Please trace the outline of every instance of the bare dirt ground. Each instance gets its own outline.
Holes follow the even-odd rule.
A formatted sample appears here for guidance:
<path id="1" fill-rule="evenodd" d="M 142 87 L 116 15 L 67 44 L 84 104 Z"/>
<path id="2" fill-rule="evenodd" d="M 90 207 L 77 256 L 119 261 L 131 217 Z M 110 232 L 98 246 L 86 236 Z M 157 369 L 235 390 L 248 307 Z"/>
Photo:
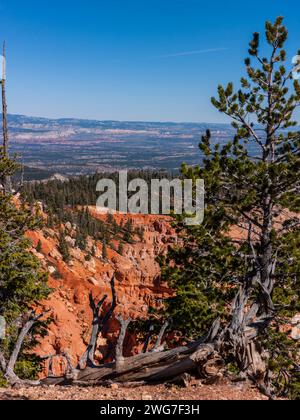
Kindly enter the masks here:
<path id="1" fill-rule="evenodd" d="M 0 388 L 0 400 L 100 400 L 191 400 L 267 400 L 267 398 L 261 394 L 255 389 L 243 384 L 239 384 L 203 385 L 199 383 L 183 388 L 172 386 L 159 385 L 153 386 L 142 386 L 135 388 L 127 388 L 121 387 L 116 384 L 109 387 L 91 387 L 87 388 L 71 386 L 69 387 L 44 387 L 32 388 L 10 389 Z"/>

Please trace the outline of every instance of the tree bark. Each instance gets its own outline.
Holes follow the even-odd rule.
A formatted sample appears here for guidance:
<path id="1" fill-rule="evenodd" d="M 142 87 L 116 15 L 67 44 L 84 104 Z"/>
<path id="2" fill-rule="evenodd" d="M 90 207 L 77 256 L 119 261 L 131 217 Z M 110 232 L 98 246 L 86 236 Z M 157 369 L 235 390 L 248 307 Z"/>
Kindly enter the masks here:
<path id="1" fill-rule="evenodd" d="M 3 157 L 8 159 L 9 155 L 9 140 L 8 133 L 7 112 L 6 89 L 6 46 L 4 41 L 3 46 L 3 61 L 2 78 L 1 82 L 2 94 L 2 114 L 3 136 Z M 12 189 L 11 180 L 10 176 L 4 176 L 4 179 L 2 180 L 4 189 L 6 193 L 11 193 Z"/>
<path id="2" fill-rule="evenodd" d="M 5 378 L 13 385 L 17 383 L 27 383 L 31 385 L 38 385 L 40 381 L 23 381 L 15 374 L 14 370 L 21 348 L 26 337 L 33 326 L 39 320 L 44 316 L 46 312 L 42 313 L 43 314 L 36 315 L 35 311 L 32 311 L 27 321 L 21 330 L 12 353 L 6 367 Z"/>
<path id="3" fill-rule="evenodd" d="M 110 308 L 105 315 L 101 321 L 99 312 L 101 308 L 107 297 L 106 295 L 101 299 L 97 305 L 96 304 L 91 294 L 90 297 L 90 305 L 92 309 L 93 313 L 93 324 L 91 336 L 89 344 L 85 352 L 81 358 L 78 364 L 78 368 L 82 369 L 86 366 L 93 367 L 95 366 L 94 357 L 98 338 L 100 333 L 103 329 L 109 320 L 113 313 L 116 307 L 117 303 L 117 299 L 115 285 L 115 277 L 113 276 L 111 280 L 112 302 Z"/>
<path id="4" fill-rule="evenodd" d="M 116 372 L 121 371 L 124 366 L 123 348 L 124 341 L 127 329 L 132 319 L 124 320 L 120 317 L 118 317 L 121 326 L 121 330 L 119 336 L 116 348 L 116 358 L 115 356 L 116 362 Z"/>
<path id="5" fill-rule="evenodd" d="M 189 347 L 181 347 L 167 351 L 161 352 L 150 352 L 123 359 L 121 366 L 116 363 L 110 363 L 100 367 L 88 368 L 78 372 L 76 381 L 69 381 L 66 377 L 54 378 L 46 378 L 41 384 L 54 385 L 64 385 L 68 383 L 78 383 L 102 384 L 108 381 L 118 382 L 122 383 L 127 382 L 138 382 L 153 383 L 164 382 L 185 373 L 192 372 L 197 373 L 201 364 L 206 362 L 208 358 L 214 355 L 214 346 L 210 344 L 200 344 L 194 343 L 194 345 Z"/>

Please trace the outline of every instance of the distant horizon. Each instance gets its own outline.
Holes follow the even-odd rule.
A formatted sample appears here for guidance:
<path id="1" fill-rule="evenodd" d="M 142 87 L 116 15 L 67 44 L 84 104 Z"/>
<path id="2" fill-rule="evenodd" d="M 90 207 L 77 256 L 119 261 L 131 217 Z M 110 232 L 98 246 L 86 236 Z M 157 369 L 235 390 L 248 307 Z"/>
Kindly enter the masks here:
<path id="1" fill-rule="evenodd" d="M 154 123 L 163 124 L 186 124 L 205 125 L 209 125 L 232 126 L 231 122 L 224 122 L 202 121 L 178 121 L 156 120 L 138 120 L 116 119 L 112 119 L 90 118 L 68 117 L 50 117 L 44 116 L 32 115 L 13 113 L 8 113 L 8 117 L 14 116 L 16 117 L 20 117 L 38 119 L 48 120 L 55 121 L 67 120 L 76 121 L 103 122 L 136 123 L 147 123 L 152 124 L 150 123 L 156 124 Z M 295 127 L 289 127 L 292 129 L 296 127 L 300 127 L 300 120 Z M 0 126 L 2 123 L 0 119 Z M 2 112 L 0 112 L 0 115 L 2 115 Z"/>
<path id="2" fill-rule="evenodd" d="M 9 112 L 8 117 L 14 116 L 17 117 L 21 117 L 39 119 L 50 120 L 54 121 L 67 120 L 77 120 L 81 121 L 102 122 L 119 122 L 142 123 L 146 123 L 179 124 L 190 124 L 203 125 L 207 124 L 224 125 L 231 125 L 230 119 L 228 123 L 224 122 L 204 121 L 188 121 L 154 120 L 141 120 L 119 119 L 112 119 L 90 118 L 82 118 L 74 116 L 64 117 L 50 117 L 46 116 L 32 115 L 21 113 L 13 113 Z M 0 112 L 0 115 L 2 115 L 2 112 Z M 0 123 L 1 126 L 1 120 Z"/>

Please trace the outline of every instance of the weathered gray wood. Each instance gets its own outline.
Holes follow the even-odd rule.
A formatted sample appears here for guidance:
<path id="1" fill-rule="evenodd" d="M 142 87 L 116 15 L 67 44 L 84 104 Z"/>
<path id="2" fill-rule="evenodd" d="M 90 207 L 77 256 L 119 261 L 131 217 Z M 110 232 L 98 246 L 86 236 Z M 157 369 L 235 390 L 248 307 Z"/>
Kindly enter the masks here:
<path id="1" fill-rule="evenodd" d="M 117 318 L 120 323 L 121 327 L 121 328 L 118 340 L 116 347 L 116 354 L 115 358 L 116 366 L 116 370 L 117 372 L 121 370 L 123 368 L 125 359 L 124 360 L 123 353 L 123 347 L 124 341 L 126 334 L 127 328 L 131 321 L 131 319 L 123 320 L 121 316 L 120 316 L 118 317 Z"/>
<path id="2" fill-rule="evenodd" d="M 0 366 L 3 372 L 5 372 L 7 367 L 7 363 L 3 354 L 0 351 Z"/>
<path id="3" fill-rule="evenodd" d="M 1 81 L 2 89 L 2 112 L 3 128 L 2 126 L 3 132 L 3 152 L 5 157 L 8 157 L 8 144 L 9 140 L 8 137 L 7 116 L 7 112 L 6 91 L 6 45 L 4 40 L 3 46 L 3 50 L 2 54 L 3 58 L 2 79 Z"/>
<path id="4" fill-rule="evenodd" d="M 18 378 L 14 371 L 15 365 L 17 361 L 21 348 L 23 344 L 24 340 L 34 324 L 44 316 L 48 312 L 44 312 L 38 315 L 37 316 L 34 310 L 29 315 L 28 321 L 25 324 L 21 330 L 7 365 L 5 373 L 5 377 L 11 384 L 20 383 L 27 383 L 33 385 L 38 385 L 40 381 L 23 381 Z"/>
<path id="5" fill-rule="evenodd" d="M 194 353 L 201 351 L 208 356 L 212 351 L 212 346 L 204 344 L 201 339 L 191 345 L 179 347 L 174 349 L 162 352 L 150 352 L 126 358 L 117 370 L 115 363 L 110 363 L 99 367 L 87 368 L 78 372 L 77 381 L 81 382 L 98 383 L 110 380 L 117 382 L 127 382 L 146 381 L 150 383 L 157 382 L 192 370 L 197 371 L 197 365 L 200 359 L 189 357 Z M 41 382 L 45 384 L 56 384 L 58 385 L 66 383 L 66 378 L 48 378 Z"/>
<path id="6" fill-rule="evenodd" d="M 151 351 L 153 352 L 158 351 L 159 347 L 161 346 L 162 340 L 166 330 L 168 327 L 170 323 L 168 319 L 163 325 L 159 333 L 155 344 L 152 350 Z"/>
<path id="7" fill-rule="evenodd" d="M 3 53 L 2 51 L 3 60 L 2 77 L 1 81 L 2 97 L 2 120 L 3 142 L 3 156 L 8 159 L 9 155 L 9 138 L 8 133 L 7 112 L 6 89 L 6 44 L 4 40 L 3 47 Z M 3 185 L 6 193 L 11 193 L 12 189 L 11 179 L 9 175 L 5 175 L 2 180 Z"/>
<path id="8" fill-rule="evenodd" d="M 85 352 L 82 356 L 79 362 L 78 367 L 82 370 L 86 365 L 88 361 L 88 359 L 90 363 L 94 364 L 94 356 L 95 348 L 99 331 L 99 312 L 103 304 L 107 298 L 107 294 L 99 301 L 97 305 L 96 304 L 93 298 L 92 294 L 90 294 L 90 305 L 92 309 L 93 313 L 92 330 L 90 339 L 89 344 Z"/>
<path id="9" fill-rule="evenodd" d="M 78 369 L 84 369 L 86 366 L 93 367 L 95 366 L 94 356 L 95 354 L 97 342 L 99 335 L 111 317 L 116 307 L 117 303 L 117 299 L 115 285 L 115 276 L 113 275 L 111 282 L 112 302 L 110 308 L 101 321 L 99 312 L 101 308 L 107 297 L 106 295 L 96 304 L 91 294 L 90 297 L 90 305 L 92 309 L 93 313 L 93 324 L 91 336 L 88 347 L 78 363 Z"/>

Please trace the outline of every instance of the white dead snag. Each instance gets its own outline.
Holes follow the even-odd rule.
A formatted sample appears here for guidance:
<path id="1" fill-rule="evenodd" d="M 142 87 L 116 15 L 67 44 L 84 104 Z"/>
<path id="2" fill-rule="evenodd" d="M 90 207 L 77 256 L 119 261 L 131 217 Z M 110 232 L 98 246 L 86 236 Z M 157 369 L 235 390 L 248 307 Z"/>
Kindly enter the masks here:
<path id="1" fill-rule="evenodd" d="M 203 339 L 197 341 L 186 346 L 179 347 L 168 351 L 150 352 L 121 359 L 121 346 L 126 329 L 125 329 L 127 321 L 124 321 L 123 332 L 119 339 L 117 357 L 120 362 L 117 369 L 116 363 L 110 363 L 97 367 L 90 368 L 88 367 L 78 372 L 77 380 L 72 383 L 99 385 L 112 381 L 118 383 L 134 383 L 138 382 L 153 383 L 166 382 L 185 373 L 192 373 L 197 374 L 199 367 L 214 355 L 214 345 L 203 343 Z M 47 378 L 41 382 L 47 385 L 62 385 L 70 383 L 65 376 L 60 378 Z"/>
<path id="2" fill-rule="evenodd" d="M 190 373 L 197 374 L 205 363 L 215 355 L 215 344 L 206 344 L 207 339 L 214 338 L 220 326 L 220 320 L 216 321 L 207 337 L 198 340 L 185 346 L 176 348 L 166 351 L 160 348 L 162 340 L 166 330 L 169 325 L 169 321 L 165 322 L 161 329 L 154 347 L 151 351 L 130 357 L 124 358 L 123 353 L 123 347 L 127 329 L 131 321 L 130 319 L 124 320 L 120 317 L 118 317 L 121 327 L 115 353 L 115 362 L 109 363 L 99 366 L 91 364 L 87 360 L 87 365 L 76 370 L 71 367 L 71 372 L 62 377 L 57 378 L 49 377 L 42 381 L 42 384 L 49 385 L 64 385 L 68 384 L 93 385 L 91 386 L 106 384 L 113 382 L 126 384 L 133 383 L 154 383 L 165 382 L 176 378 L 180 380 L 184 377 L 187 384 L 187 376 L 181 376 Z M 91 351 L 94 351 L 96 343 L 95 338 L 103 328 L 111 316 L 116 305 L 116 295 L 113 276 L 111 284 L 113 297 L 113 301 L 109 310 L 102 320 L 95 323 L 99 327 L 96 334 L 92 334 L 91 343 Z M 105 299 L 105 296 L 96 306 L 92 298 L 93 307 L 97 316 L 101 306 Z M 95 315 L 94 324 L 96 319 Z"/>
<path id="3" fill-rule="evenodd" d="M 79 371 L 73 367 L 72 361 L 70 355 L 66 352 L 62 353 L 62 355 L 66 360 L 67 364 L 66 380 L 67 379 L 76 380 L 78 375 L 78 373 Z"/>
<path id="4" fill-rule="evenodd" d="M 115 286 L 115 275 L 113 275 L 110 285 L 111 285 L 112 297 L 112 303 L 110 308 L 104 317 L 103 320 L 100 321 L 99 326 L 99 332 L 101 332 L 111 317 L 117 305 L 117 298 Z"/>
<path id="5" fill-rule="evenodd" d="M 81 358 L 78 364 L 78 369 L 84 369 L 86 366 L 91 367 L 95 367 L 94 357 L 96 349 L 97 341 L 100 333 L 103 329 L 111 317 L 116 307 L 117 303 L 117 299 L 115 285 L 115 277 L 113 276 L 111 281 L 112 301 L 110 308 L 101 321 L 100 315 L 101 317 L 100 310 L 104 303 L 107 298 L 107 294 L 96 304 L 91 294 L 90 297 L 90 305 L 92 309 L 93 313 L 93 323 L 91 336 L 89 344 L 85 352 Z"/>
<path id="6" fill-rule="evenodd" d="M 107 298 L 107 294 L 99 301 L 97 305 L 96 304 L 93 298 L 92 294 L 90 294 L 90 305 L 92 309 L 93 313 L 93 317 L 92 330 L 89 344 L 85 352 L 81 358 L 79 362 L 79 368 L 82 368 L 81 369 L 85 367 L 88 361 L 94 362 L 94 360 L 93 356 L 95 347 L 97 340 L 99 328 L 99 316 L 100 316 L 99 312 L 103 304 Z"/>
<path id="7" fill-rule="evenodd" d="M 0 367 L 3 372 L 6 372 L 7 364 L 7 363 L 3 354 L 0 351 Z"/>
<path id="8" fill-rule="evenodd" d="M 2 120 L 3 140 L 3 157 L 8 159 L 9 155 L 9 140 L 8 131 L 7 112 L 6 89 L 6 45 L 4 41 L 3 46 L 3 52 L 2 54 L 3 58 L 2 75 L 1 81 L 2 95 Z M 3 181 L 3 185 L 6 193 L 11 193 L 12 189 L 11 180 L 10 176 L 5 175 Z"/>
<path id="9" fill-rule="evenodd" d="M 220 330 L 221 325 L 221 321 L 220 318 L 217 318 L 213 323 L 209 332 L 206 338 L 205 337 L 205 342 L 213 342 L 216 338 Z"/>
<path id="10" fill-rule="evenodd" d="M 126 320 L 123 320 L 121 316 L 117 317 L 118 321 L 120 322 L 121 328 L 118 340 L 116 347 L 116 355 L 115 359 L 116 365 L 116 370 L 117 372 L 121 370 L 122 369 L 124 365 L 123 348 L 124 341 L 126 334 L 126 333 L 128 326 L 132 320 L 130 318 Z"/>
<path id="11" fill-rule="evenodd" d="M 13 351 L 7 364 L 5 373 L 5 377 L 11 385 L 20 384 L 38 385 L 40 381 L 23 381 L 15 374 L 14 370 L 21 348 L 26 337 L 31 329 L 35 323 L 41 319 L 47 312 L 37 315 L 33 310 L 29 316 L 28 320 L 23 327 L 19 335 L 17 340 Z"/>
<path id="12" fill-rule="evenodd" d="M 168 319 L 163 325 L 160 331 L 155 344 L 151 351 L 152 352 L 160 351 L 161 349 L 162 340 L 166 330 L 168 327 L 170 323 L 170 322 Z"/>
<path id="13" fill-rule="evenodd" d="M 56 356 L 56 352 L 55 354 L 47 355 L 40 357 L 40 359 L 46 363 L 48 360 L 48 376 L 52 376 L 54 375 L 53 370 L 53 360 Z"/>
<path id="14" fill-rule="evenodd" d="M 5 157 L 8 157 L 8 141 L 9 141 L 8 137 L 7 116 L 7 112 L 6 91 L 6 46 L 4 41 L 3 46 L 3 51 L 2 55 L 3 59 L 2 68 L 2 77 L 1 81 L 2 89 L 2 109 L 3 131 L 3 152 Z"/>

